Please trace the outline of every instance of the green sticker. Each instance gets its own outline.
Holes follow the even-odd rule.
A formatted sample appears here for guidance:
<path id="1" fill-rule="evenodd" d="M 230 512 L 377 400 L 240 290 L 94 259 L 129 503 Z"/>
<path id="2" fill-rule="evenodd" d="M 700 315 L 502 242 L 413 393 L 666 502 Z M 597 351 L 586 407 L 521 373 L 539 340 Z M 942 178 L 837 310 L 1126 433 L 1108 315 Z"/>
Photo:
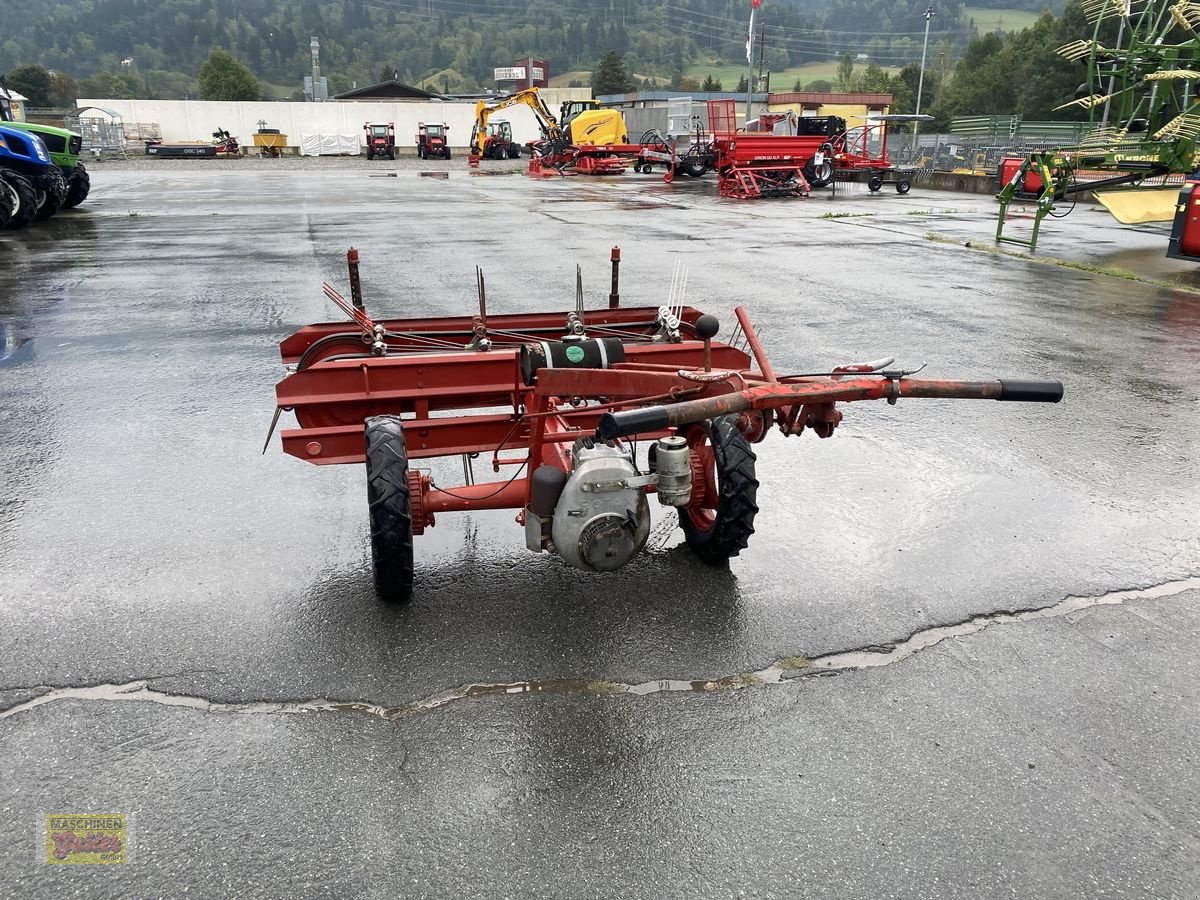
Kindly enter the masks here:
<path id="1" fill-rule="evenodd" d="M 583 361 L 585 354 L 583 348 L 576 346 L 570 346 L 565 350 L 567 359 L 572 363 L 579 363 Z"/>

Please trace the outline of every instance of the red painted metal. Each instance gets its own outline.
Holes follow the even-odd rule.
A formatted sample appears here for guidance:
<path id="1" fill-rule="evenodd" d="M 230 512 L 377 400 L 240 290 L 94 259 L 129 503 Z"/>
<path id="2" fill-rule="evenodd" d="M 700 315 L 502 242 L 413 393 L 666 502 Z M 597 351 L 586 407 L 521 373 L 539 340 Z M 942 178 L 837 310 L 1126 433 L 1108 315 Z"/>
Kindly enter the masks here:
<path id="1" fill-rule="evenodd" d="M 523 508 L 528 504 L 533 470 L 540 465 L 570 470 L 570 445 L 582 437 L 627 433 L 605 428 L 623 415 L 641 439 L 655 439 L 679 428 L 692 448 L 693 497 L 686 513 L 699 528 L 707 526 L 719 500 L 715 461 L 703 422 L 716 416 L 736 414 L 739 428 L 751 440 L 761 440 L 777 420 L 785 434 L 801 434 L 806 428 L 828 438 L 842 419 L 837 403 L 905 397 L 1028 399 L 1046 387 L 1015 382 L 1008 390 L 1001 382 L 940 381 L 876 371 L 878 364 L 842 366 L 825 376 L 777 377 L 745 309 L 735 311 L 753 357 L 726 342 L 699 340 L 696 325 L 702 312 L 688 306 L 677 311 L 681 341 L 659 322 L 660 308 L 612 308 L 569 313 L 489 314 L 481 304 L 479 316 L 371 319 L 361 307 L 338 296 L 353 321 L 307 325 L 280 343 L 281 356 L 292 371 L 276 386 L 277 407 L 294 412 L 299 426 L 281 432 L 286 453 L 319 465 L 364 462 L 364 420 L 377 414 L 402 416 L 407 454 L 412 461 L 464 454 L 488 455 L 494 472 L 509 471 L 509 477 L 486 483 L 447 486 L 436 483 L 425 470 L 410 468 L 409 484 L 414 534 L 434 525 L 436 513 L 472 509 Z M 560 340 L 580 320 L 589 338 L 620 337 L 624 358 L 604 368 L 560 368 L 548 363 L 536 371 L 535 383 L 526 385 L 520 363 L 519 345 Z M 613 247 L 613 304 L 617 299 L 616 268 L 621 252 Z"/>
<path id="2" fill-rule="evenodd" d="M 791 196 L 809 196 L 810 187 L 802 172 L 829 139 L 824 135 L 778 135 L 770 133 L 737 131 L 735 100 L 708 100 L 708 112 L 713 144 L 717 155 L 718 189 L 722 196 L 740 199 Z"/>

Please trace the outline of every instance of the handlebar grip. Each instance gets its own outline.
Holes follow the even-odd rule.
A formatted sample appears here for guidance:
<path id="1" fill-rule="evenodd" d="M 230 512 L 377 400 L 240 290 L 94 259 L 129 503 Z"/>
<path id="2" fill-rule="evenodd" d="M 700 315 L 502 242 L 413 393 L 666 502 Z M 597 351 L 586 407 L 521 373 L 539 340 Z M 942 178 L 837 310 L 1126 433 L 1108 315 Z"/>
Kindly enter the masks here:
<path id="1" fill-rule="evenodd" d="M 670 425 L 666 407 L 658 406 L 602 414 L 598 422 L 596 433 L 597 437 L 603 440 L 627 436 L 643 432 L 663 430 Z"/>
<path id="2" fill-rule="evenodd" d="M 1056 403 L 1062 400 L 1064 393 L 1063 384 L 1059 381 L 1033 381 L 1000 379 L 1001 392 L 997 400 L 1002 401 L 1033 402 L 1047 402 Z"/>

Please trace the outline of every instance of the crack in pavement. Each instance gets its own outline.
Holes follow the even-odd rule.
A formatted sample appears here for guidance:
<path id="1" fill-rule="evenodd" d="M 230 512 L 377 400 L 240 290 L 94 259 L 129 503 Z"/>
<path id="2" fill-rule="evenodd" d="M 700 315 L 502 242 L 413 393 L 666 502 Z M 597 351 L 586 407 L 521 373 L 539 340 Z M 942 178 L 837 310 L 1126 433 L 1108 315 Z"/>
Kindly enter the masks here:
<path id="1" fill-rule="evenodd" d="M 213 713 L 266 714 L 294 714 L 330 712 L 363 714 L 390 722 L 436 710 L 473 697 L 535 693 L 582 693 L 645 696 L 665 692 L 713 692 L 779 684 L 805 677 L 835 675 L 849 671 L 887 666 L 903 661 L 946 640 L 976 634 L 995 625 L 1009 625 L 1041 619 L 1060 618 L 1102 606 L 1120 605 L 1129 601 L 1160 599 L 1200 588 L 1200 577 L 1191 577 L 1145 588 L 1116 591 L 1093 597 L 1069 596 L 1049 606 L 978 615 L 959 623 L 922 629 L 900 642 L 826 654 L 815 658 L 784 657 L 759 670 L 703 680 L 654 680 L 636 684 L 601 680 L 569 679 L 468 684 L 436 693 L 401 706 L 390 708 L 367 702 L 315 698 L 299 701 L 216 702 L 199 696 L 166 693 L 149 688 L 150 679 L 76 687 L 51 688 L 47 693 L 0 711 L 0 719 L 11 718 L 47 704 L 65 701 L 145 702 Z"/>

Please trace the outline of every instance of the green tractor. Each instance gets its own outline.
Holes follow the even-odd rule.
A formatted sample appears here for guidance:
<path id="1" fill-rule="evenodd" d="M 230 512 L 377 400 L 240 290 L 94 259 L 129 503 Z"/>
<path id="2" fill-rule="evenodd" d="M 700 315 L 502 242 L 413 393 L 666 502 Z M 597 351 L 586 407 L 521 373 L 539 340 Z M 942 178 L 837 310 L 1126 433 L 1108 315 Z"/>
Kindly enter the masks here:
<path id="1" fill-rule="evenodd" d="M 53 163 L 59 167 L 67 186 L 66 195 L 59 208 L 73 208 L 82 203 L 88 196 L 90 189 L 90 177 L 85 167 L 80 161 L 82 142 L 81 135 L 65 128 L 15 121 L 8 93 L 7 83 L 0 76 L 0 125 L 37 135 L 45 146 Z"/>

